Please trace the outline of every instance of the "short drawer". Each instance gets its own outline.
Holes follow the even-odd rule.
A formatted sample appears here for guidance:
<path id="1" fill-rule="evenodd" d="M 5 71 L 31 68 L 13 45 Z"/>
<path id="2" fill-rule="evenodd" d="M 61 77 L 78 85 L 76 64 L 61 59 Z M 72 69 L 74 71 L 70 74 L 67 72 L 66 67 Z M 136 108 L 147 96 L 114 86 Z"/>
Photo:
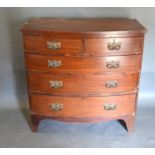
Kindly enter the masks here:
<path id="1" fill-rule="evenodd" d="M 141 60 L 141 55 L 121 56 L 98 57 L 69 57 L 57 56 L 53 56 L 34 54 L 26 54 L 26 59 L 27 69 L 29 70 L 44 71 L 56 73 L 95 73 L 112 72 L 138 72 L 140 68 Z"/>
<path id="2" fill-rule="evenodd" d="M 144 38 L 142 37 L 134 37 L 130 38 L 89 38 L 85 39 L 85 52 L 88 53 L 93 53 L 97 55 L 123 55 L 138 54 L 142 53 L 143 49 L 143 44 Z"/>
<path id="3" fill-rule="evenodd" d="M 62 97 L 56 96 L 36 95 L 30 95 L 30 104 L 31 112 L 47 116 L 64 117 L 74 117 L 78 118 L 87 117 L 106 117 L 110 118 L 118 116 L 123 115 L 134 113 L 135 113 L 135 111 L 136 93 L 131 95 L 114 96 L 106 97 Z"/>
<path id="4" fill-rule="evenodd" d="M 34 72 L 29 72 L 28 75 L 28 79 L 29 91 L 31 92 L 38 93 L 42 93 L 47 94 L 45 93 L 51 94 L 74 95 L 90 95 L 88 94 L 95 95 L 116 94 L 120 93 L 131 92 L 136 91 L 138 83 L 138 73 L 129 74 L 125 74 L 121 73 L 115 74 L 108 73 L 99 75 L 63 75 L 42 73 Z"/>
<path id="5" fill-rule="evenodd" d="M 79 38 L 75 38 L 59 37 L 53 36 L 49 37 L 43 36 L 33 36 L 25 35 L 24 38 L 24 43 L 25 51 L 29 51 L 36 53 L 40 53 L 55 54 L 70 53 L 81 52 L 81 45 L 82 47 L 81 39 Z"/>

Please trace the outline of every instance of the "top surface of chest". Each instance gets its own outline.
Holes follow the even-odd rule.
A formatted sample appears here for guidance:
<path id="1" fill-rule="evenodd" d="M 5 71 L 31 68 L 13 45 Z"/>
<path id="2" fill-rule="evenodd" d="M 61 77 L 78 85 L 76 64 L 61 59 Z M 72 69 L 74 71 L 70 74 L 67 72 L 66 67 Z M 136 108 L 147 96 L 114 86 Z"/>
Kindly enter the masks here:
<path id="1" fill-rule="evenodd" d="M 109 18 L 103 19 L 105 18 L 95 18 L 97 19 L 89 18 L 82 18 L 84 19 L 76 18 L 71 18 L 67 19 L 59 18 L 30 18 L 29 21 L 24 24 L 21 29 L 22 30 L 24 34 L 45 35 L 53 34 L 53 33 L 65 35 L 86 35 L 84 36 L 94 35 L 106 37 L 118 35 L 119 36 L 142 36 L 145 32 L 146 30 L 137 20 L 133 19 L 123 19 L 119 18 L 113 19 Z"/>

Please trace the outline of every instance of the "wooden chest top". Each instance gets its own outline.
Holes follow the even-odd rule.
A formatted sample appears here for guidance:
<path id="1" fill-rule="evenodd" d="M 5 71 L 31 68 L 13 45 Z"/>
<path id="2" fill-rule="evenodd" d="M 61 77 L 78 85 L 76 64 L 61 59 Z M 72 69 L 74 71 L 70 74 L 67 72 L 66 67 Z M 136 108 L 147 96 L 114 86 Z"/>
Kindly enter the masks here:
<path id="1" fill-rule="evenodd" d="M 73 18 L 75 19 L 70 18 L 66 19 L 60 18 L 30 18 L 29 21 L 24 24 L 21 29 L 22 30 L 24 34 L 28 34 L 41 35 L 57 33 L 61 34 L 74 35 L 96 35 L 108 37 L 112 35 L 113 36 L 117 35 L 122 36 L 142 36 L 146 31 L 146 29 L 135 19 L 114 18 L 116 19 L 109 18 L 103 19 L 105 18 L 94 18 L 96 19 L 90 18 Z"/>

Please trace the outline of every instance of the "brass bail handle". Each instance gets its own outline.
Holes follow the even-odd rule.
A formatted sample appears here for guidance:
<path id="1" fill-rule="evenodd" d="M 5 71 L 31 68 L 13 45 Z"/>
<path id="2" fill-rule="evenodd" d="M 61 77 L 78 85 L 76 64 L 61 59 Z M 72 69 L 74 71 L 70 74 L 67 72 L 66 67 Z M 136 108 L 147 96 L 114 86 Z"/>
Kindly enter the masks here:
<path id="1" fill-rule="evenodd" d="M 116 69 L 120 67 L 120 61 L 107 61 L 106 63 L 106 67 L 109 69 Z"/>
<path id="2" fill-rule="evenodd" d="M 47 48 L 51 50 L 57 50 L 61 48 L 61 42 L 59 41 L 52 40 L 54 41 L 47 41 Z"/>
<path id="3" fill-rule="evenodd" d="M 58 68 L 62 65 L 62 61 L 60 60 L 48 60 L 48 67 L 51 68 Z"/>
<path id="4" fill-rule="evenodd" d="M 107 46 L 108 50 L 112 51 L 115 50 L 120 50 L 121 48 L 121 42 L 116 42 L 114 38 L 113 41 L 108 43 L 107 42 Z"/>
<path id="5" fill-rule="evenodd" d="M 106 80 L 105 87 L 108 88 L 114 88 L 118 87 L 118 81 L 116 80 L 108 80 L 107 82 Z"/>
<path id="6" fill-rule="evenodd" d="M 63 86 L 63 81 L 51 80 L 49 82 L 49 87 L 52 88 L 62 88 Z"/>
<path id="7" fill-rule="evenodd" d="M 53 103 L 49 106 L 52 111 L 61 111 L 63 109 L 64 105 L 60 103 Z"/>
<path id="8" fill-rule="evenodd" d="M 104 110 L 116 110 L 117 106 L 115 103 L 108 103 L 104 104 Z"/>

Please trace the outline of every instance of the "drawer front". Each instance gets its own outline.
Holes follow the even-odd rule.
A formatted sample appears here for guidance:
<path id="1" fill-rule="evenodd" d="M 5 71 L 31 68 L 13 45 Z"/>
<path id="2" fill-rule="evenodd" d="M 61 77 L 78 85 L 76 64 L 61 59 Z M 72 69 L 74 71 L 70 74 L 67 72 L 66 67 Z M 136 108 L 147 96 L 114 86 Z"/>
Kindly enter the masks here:
<path id="1" fill-rule="evenodd" d="M 28 35 L 24 36 L 24 41 L 25 51 L 29 50 L 35 53 L 42 53 L 53 54 L 70 53 L 81 52 L 81 45 L 82 47 L 81 39 L 79 38 L 69 38 L 50 36 L 52 37 L 38 36 L 26 36 Z"/>
<path id="2" fill-rule="evenodd" d="M 86 117 L 113 117 L 125 114 L 130 114 L 135 112 L 135 104 L 136 96 L 137 95 L 134 94 L 130 95 L 115 96 L 105 97 L 59 97 L 55 96 L 37 95 L 30 95 L 30 107 L 32 112 L 37 113 L 43 115 L 59 117 L 75 117 L 79 118 Z"/>
<path id="3" fill-rule="evenodd" d="M 27 68 L 28 70 L 47 71 L 55 73 L 93 73 L 112 72 L 116 72 L 120 71 L 125 72 L 138 72 L 140 68 L 141 59 L 141 55 L 122 56 L 118 56 L 100 57 L 68 57 L 58 56 L 54 56 L 31 54 L 26 54 L 26 60 Z"/>
<path id="4" fill-rule="evenodd" d="M 138 54 L 142 53 L 143 49 L 143 42 L 144 38 L 142 37 L 135 37 L 131 38 L 99 38 L 95 38 L 85 39 L 85 52 L 91 53 L 95 53 L 97 55 L 125 55 L 134 54 Z"/>
<path id="5" fill-rule="evenodd" d="M 58 75 L 42 73 L 33 72 L 29 72 L 28 75 L 28 80 L 29 90 L 30 92 L 41 93 L 62 94 L 69 95 L 74 94 L 72 95 L 82 94 L 80 95 L 87 94 L 91 94 L 97 95 L 97 94 L 101 95 L 110 94 L 115 94 L 119 93 L 132 92 L 136 90 L 138 82 L 138 75 L 137 73 L 129 74 L 117 73 L 119 74 L 112 74 L 92 75 Z"/>

